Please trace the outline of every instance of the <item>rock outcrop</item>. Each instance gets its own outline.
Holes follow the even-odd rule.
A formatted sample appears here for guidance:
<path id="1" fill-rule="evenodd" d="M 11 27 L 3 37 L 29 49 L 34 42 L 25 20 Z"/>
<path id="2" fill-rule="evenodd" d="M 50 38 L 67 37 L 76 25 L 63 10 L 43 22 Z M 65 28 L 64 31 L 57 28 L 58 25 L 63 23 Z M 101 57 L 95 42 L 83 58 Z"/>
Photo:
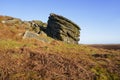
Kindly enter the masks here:
<path id="1" fill-rule="evenodd" d="M 46 31 L 48 35 L 49 36 L 55 39 L 63 41 L 69 43 L 77 44 L 79 40 L 80 31 L 80 27 L 74 23 L 70 20 L 62 16 L 58 15 L 51 13 L 53 14 L 50 14 L 48 22 L 48 25 Z"/>
<path id="2" fill-rule="evenodd" d="M 35 31 L 33 32 L 40 34 L 43 30 L 45 32 L 47 25 L 48 24 L 41 22 L 43 21 L 38 20 L 35 20 L 31 21 L 24 21 L 25 26 L 26 24 L 26 29 L 31 31 Z"/>
<path id="3" fill-rule="evenodd" d="M 34 33 L 39 35 L 39 38 L 40 36 L 41 38 L 40 34 L 41 35 L 46 35 L 53 38 L 54 39 L 60 40 L 68 43 L 77 44 L 79 40 L 80 32 L 80 27 L 74 23 L 70 20 L 62 16 L 51 13 L 49 17 L 48 23 L 45 23 L 39 20 L 25 21 L 20 20 L 22 19 L 16 18 L 15 18 L 7 16 L 0 16 L 0 23 L 7 25 L 7 26 L 16 27 L 20 29 L 21 28 L 23 28 L 24 33 L 20 33 L 23 34 L 24 34 L 25 37 L 26 31 L 27 31 L 32 32 L 34 32 Z M 30 38 L 33 35 L 34 34 L 29 33 L 27 32 L 27 35 L 28 33 Z M 38 36 L 37 38 L 35 39 L 38 39 Z M 31 35 L 30 37 L 30 34 L 31 34 Z M 28 35 L 26 36 L 28 37 Z"/>

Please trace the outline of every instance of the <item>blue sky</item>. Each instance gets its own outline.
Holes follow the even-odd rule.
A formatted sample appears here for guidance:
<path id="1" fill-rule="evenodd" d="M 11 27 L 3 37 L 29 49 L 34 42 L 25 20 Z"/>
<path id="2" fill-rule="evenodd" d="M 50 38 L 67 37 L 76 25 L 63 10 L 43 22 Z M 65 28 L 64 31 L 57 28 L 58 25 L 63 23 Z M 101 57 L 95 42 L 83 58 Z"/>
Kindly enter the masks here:
<path id="1" fill-rule="evenodd" d="M 23 20 L 42 20 L 43 22 L 47 22 L 49 14 L 52 13 L 60 14 L 61 15 L 69 19 L 70 19 L 81 27 L 82 31 L 81 29 L 80 43 L 89 44 L 98 44 L 103 43 L 101 44 L 107 43 L 105 44 L 114 43 L 120 43 L 120 0 L 0 0 L 0 15 L 6 15 L 15 17 L 20 18 Z"/>

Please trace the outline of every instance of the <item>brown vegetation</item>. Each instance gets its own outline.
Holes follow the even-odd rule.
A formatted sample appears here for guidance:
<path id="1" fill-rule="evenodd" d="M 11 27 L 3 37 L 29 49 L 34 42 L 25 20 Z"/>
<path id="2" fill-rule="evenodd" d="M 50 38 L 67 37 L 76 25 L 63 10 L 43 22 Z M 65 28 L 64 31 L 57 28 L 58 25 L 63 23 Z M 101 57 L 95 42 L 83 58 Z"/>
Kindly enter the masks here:
<path id="1" fill-rule="evenodd" d="M 96 48 L 98 48 L 109 49 L 120 50 L 120 44 L 95 44 L 93 45 L 89 45 Z"/>
<path id="2" fill-rule="evenodd" d="M 59 41 L 51 39 L 48 37 L 46 38 L 51 41 L 47 42 L 43 42 L 38 40 L 32 39 L 22 39 L 22 34 L 24 34 L 25 30 L 25 25 L 18 25 L 4 24 L 0 22 L 0 80 L 120 80 L 120 50 L 109 50 L 100 48 L 96 48 L 89 46 L 85 45 L 69 44 Z M 45 37 L 47 36 L 43 36 L 41 37 Z"/>

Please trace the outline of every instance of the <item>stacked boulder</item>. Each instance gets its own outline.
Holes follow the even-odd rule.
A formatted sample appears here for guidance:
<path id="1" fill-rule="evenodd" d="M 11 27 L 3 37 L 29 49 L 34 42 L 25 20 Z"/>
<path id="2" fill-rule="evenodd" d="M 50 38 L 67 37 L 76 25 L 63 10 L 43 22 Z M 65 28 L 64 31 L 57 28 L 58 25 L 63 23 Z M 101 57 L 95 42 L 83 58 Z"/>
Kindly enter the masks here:
<path id="1" fill-rule="evenodd" d="M 47 27 L 46 32 L 48 35 L 49 36 L 55 39 L 63 41 L 69 43 L 78 44 L 80 33 L 80 29 L 81 31 L 80 27 L 70 20 L 62 16 L 58 15 L 51 13 L 53 14 L 50 14 L 48 22 L 48 26 Z"/>

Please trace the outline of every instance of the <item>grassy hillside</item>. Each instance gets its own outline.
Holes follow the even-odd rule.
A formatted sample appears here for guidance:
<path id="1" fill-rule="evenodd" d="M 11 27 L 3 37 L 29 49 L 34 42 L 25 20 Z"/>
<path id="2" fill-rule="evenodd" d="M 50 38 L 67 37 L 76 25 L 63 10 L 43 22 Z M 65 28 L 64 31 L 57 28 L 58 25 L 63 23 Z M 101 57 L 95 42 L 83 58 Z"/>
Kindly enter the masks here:
<path id="1" fill-rule="evenodd" d="M 42 38 L 44 38 L 48 40 L 48 42 L 44 42 L 39 40 L 33 39 L 23 39 L 22 37 L 26 30 L 25 29 L 25 25 L 19 25 L 18 23 L 14 24 L 8 24 L 0 22 L 0 80 L 120 80 L 120 49 L 115 50 L 111 50 L 93 47 L 82 44 L 76 45 L 78 44 L 69 44 L 59 41 L 52 39 L 49 37 L 42 35 L 38 35 Z M 2 21 L 4 17 L 0 16 L 0 21 Z"/>

